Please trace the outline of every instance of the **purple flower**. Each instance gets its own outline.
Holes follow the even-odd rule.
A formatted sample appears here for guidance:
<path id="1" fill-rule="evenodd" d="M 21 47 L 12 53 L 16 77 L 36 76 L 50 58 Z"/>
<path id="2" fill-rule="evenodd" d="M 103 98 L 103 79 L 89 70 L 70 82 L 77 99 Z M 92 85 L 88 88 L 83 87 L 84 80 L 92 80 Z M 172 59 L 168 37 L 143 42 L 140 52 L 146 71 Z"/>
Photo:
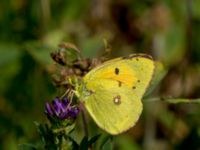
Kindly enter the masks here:
<path id="1" fill-rule="evenodd" d="M 62 120 L 67 119 L 74 119 L 78 114 L 80 110 L 79 109 L 77 106 L 71 106 L 69 101 L 65 96 L 63 99 L 59 99 L 57 96 L 52 102 L 53 103 L 46 102 L 45 107 L 45 112 L 48 116 L 57 118 Z"/>

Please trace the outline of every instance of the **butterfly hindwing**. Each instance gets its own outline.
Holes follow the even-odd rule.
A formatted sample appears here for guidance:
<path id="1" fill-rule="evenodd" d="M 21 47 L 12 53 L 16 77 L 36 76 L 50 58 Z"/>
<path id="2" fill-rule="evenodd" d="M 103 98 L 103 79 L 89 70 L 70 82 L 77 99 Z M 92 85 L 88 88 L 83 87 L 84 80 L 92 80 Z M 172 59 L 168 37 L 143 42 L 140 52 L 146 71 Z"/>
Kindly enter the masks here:
<path id="1" fill-rule="evenodd" d="M 145 92 L 153 75 L 154 69 L 154 63 L 152 59 L 147 55 L 129 55 L 131 56 L 118 58 L 105 62 L 88 73 L 84 78 L 84 86 L 86 90 L 89 95 L 82 95 L 82 99 L 86 108 L 99 127 L 103 129 L 112 134 L 118 134 L 127 130 L 134 125 L 140 115 L 142 110 L 142 106 L 141 99 Z M 119 99 L 119 104 L 117 103 Z"/>
<path id="2" fill-rule="evenodd" d="M 129 129 L 129 128 L 133 126 L 138 119 L 141 113 L 142 109 L 142 103 L 132 91 L 133 90 L 128 87 L 122 83 L 121 86 L 118 86 L 118 82 L 113 80 L 107 79 L 101 79 L 97 81 L 93 81 L 92 84 L 93 84 L 95 89 L 94 93 L 87 97 L 86 98 L 84 102 L 85 106 L 89 113 L 95 121 L 97 125 L 111 134 L 118 134 Z"/>

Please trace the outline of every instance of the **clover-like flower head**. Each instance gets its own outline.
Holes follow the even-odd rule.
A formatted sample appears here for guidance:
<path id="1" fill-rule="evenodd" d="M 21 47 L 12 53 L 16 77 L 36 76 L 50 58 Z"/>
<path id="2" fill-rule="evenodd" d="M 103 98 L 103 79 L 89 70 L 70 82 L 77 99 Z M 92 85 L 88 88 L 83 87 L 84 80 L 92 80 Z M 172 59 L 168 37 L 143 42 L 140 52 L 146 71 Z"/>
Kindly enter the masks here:
<path id="1" fill-rule="evenodd" d="M 50 117 L 54 117 L 61 120 L 68 119 L 72 119 L 76 118 L 77 114 L 78 115 L 80 111 L 78 107 L 76 106 L 72 106 L 67 98 L 65 97 L 62 99 L 61 99 L 57 97 L 51 102 L 53 103 L 46 102 L 45 107 L 45 113 Z"/>

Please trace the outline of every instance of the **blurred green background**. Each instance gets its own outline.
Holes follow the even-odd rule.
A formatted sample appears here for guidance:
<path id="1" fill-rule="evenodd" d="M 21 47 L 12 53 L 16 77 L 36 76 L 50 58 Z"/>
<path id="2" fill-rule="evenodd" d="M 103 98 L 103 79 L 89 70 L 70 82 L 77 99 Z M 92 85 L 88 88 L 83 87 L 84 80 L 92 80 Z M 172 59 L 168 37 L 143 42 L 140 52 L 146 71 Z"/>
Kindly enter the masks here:
<path id="1" fill-rule="evenodd" d="M 49 53 L 55 50 L 60 42 L 64 41 L 76 44 L 81 50 L 85 57 L 96 57 L 104 52 L 104 46 L 103 39 L 107 40 L 112 48 L 111 57 L 127 55 L 131 53 L 146 53 L 150 54 L 157 60 L 162 61 L 168 70 L 168 74 L 156 89 L 152 96 L 196 98 L 200 97 L 200 0 L 144 0 L 142 1 L 132 0 L 44 0 L 1 0 L 0 3 L 0 149 L 11 150 L 19 149 L 19 145 L 23 143 L 31 143 L 41 148 L 41 144 L 34 121 L 42 122 L 46 121 L 44 113 L 44 102 L 51 99 L 59 93 L 51 82 L 51 75 L 54 69 L 54 64 L 50 57 Z M 145 107 L 142 116 L 136 126 L 126 133 L 113 139 L 112 148 L 122 150 L 151 150 L 190 149 L 195 150 L 200 149 L 200 105 L 192 103 L 186 104 L 171 104 L 156 101 L 158 102 L 144 102 Z"/>

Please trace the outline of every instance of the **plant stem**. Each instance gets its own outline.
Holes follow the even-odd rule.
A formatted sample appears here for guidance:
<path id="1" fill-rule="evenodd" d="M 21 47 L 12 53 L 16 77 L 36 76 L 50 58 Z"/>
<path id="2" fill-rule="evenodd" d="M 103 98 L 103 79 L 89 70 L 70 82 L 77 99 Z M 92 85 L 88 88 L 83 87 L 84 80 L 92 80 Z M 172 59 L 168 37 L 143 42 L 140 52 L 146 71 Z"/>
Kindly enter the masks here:
<path id="1" fill-rule="evenodd" d="M 143 102 L 155 102 L 159 101 L 171 103 L 177 104 L 175 103 L 200 103 L 200 98 L 193 99 L 189 98 L 178 98 L 164 97 L 150 97 L 152 98 L 147 98 L 143 99 Z"/>
<path id="2" fill-rule="evenodd" d="M 86 117 L 86 113 L 82 103 L 80 103 L 81 112 L 83 124 L 84 132 L 86 137 L 88 137 L 88 130 Z"/>

